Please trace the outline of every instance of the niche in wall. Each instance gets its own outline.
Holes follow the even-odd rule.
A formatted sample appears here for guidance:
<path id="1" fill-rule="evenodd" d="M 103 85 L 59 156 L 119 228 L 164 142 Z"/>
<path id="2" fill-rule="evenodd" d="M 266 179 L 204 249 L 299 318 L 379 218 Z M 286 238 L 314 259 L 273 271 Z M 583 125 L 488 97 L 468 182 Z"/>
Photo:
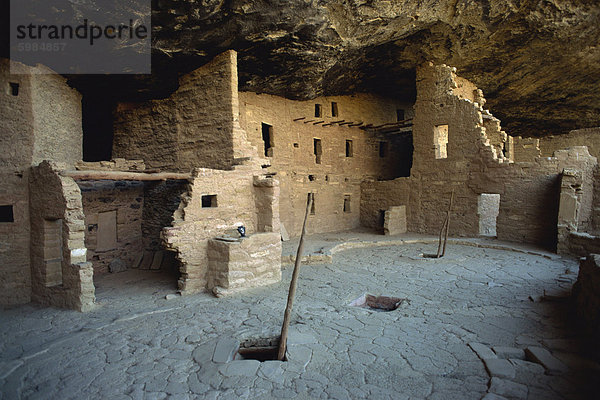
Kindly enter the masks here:
<path id="1" fill-rule="evenodd" d="M 346 213 L 350 213 L 351 211 L 351 195 L 344 195 L 343 208 L 343 212 Z"/>
<path id="2" fill-rule="evenodd" d="M 9 93 L 13 96 L 18 96 L 20 87 L 19 83 L 14 82 L 10 82 L 9 85 Z"/>
<path id="3" fill-rule="evenodd" d="M 14 218 L 13 207 L 12 205 L 0 205 L 0 223 L 4 222 L 5 223 L 10 223 L 14 222 Z"/>

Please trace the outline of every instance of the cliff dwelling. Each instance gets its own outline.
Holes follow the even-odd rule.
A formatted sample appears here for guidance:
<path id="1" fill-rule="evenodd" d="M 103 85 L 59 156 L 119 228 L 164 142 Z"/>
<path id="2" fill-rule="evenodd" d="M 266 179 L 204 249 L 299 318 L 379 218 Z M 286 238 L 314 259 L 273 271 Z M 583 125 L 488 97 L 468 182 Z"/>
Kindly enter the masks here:
<path id="1" fill-rule="evenodd" d="M 449 13 L 399 1 L 351 5 L 339 1 L 290 11 L 256 2 L 153 2 L 152 74 L 59 74 L 49 66 L 0 58 L 0 335 L 0 398 L 142 398 L 537 399 L 590 398 L 600 366 L 597 342 L 600 335 L 600 132 L 597 45 L 571 50 L 580 68 L 570 73 L 556 59 L 540 70 L 538 47 L 550 34 L 555 43 L 580 32 L 597 32 L 598 5 L 583 1 L 567 5 L 550 0 L 537 5 L 491 4 L 486 7 L 459 0 Z M 293 301 L 289 337 L 278 330 Z M 493 40 L 485 51 L 467 27 Z M 537 34 L 528 42 L 515 26 Z M 286 357 L 273 358 L 281 339 Z"/>

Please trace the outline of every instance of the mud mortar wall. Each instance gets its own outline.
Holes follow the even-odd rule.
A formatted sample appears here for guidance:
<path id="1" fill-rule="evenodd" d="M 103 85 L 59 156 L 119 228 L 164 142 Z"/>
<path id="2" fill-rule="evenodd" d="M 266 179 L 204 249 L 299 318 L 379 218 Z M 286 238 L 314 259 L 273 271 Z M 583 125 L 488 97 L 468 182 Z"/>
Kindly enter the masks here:
<path id="1" fill-rule="evenodd" d="M 300 235 L 308 193 L 315 192 L 315 213 L 310 215 L 307 228 L 308 233 L 328 232 L 346 230 L 360 226 L 360 183 L 366 179 L 392 179 L 402 174 L 410 162 L 410 137 L 399 135 L 377 135 L 358 128 L 345 125 L 321 126 L 327 123 L 339 121 L 379 125 L 396 121 L 398 109 L 404 110 L 404 118 L 413 118 L 412 105 L 368 94 L 322 97 L 309 101 L 294 101 L 275 96 L 240 91 L 240 124 L 246 131 L 250 142 L 264 155 L 265 147 L 262 129 L 264 123 L 271 126 L 271 148 L 268 155 L 271 165 L 268 172 L 276 172 L 281 185 L 280 213 L 282 222 L 291 237 Z M 314 139 L 320 139 L 321 153 L 317 164 Z M 387 147 L 384 157 L 380 157 L 379 142 L 385 142 Z M 321 105 L 322 111 L 321 117 L 315 117 L 315 104 Z M 351 150 L 347 157 L 346 141 L 351 141 Z M 337 116 L 332 115 L 332 103 L 336 104 Z M 323 123 L 315 125 L 319 120 Z"/>
<path id="2" fill-rule="evenodd" d="M 182 171 L 187 172 L 200 167 L 220 169 L 231 169 L 234 163 L 233 131 L 234 127 L 234 92 L 237 93 L 237 56 L 235 52 L 229 51 L 219 55 L 211 62 L 180 78 L 178 90 L 167 99 L 150 101 L 143 103 L 120 103 L 115 111 L 113 157 L 120 157 L 128 159 L 143 159 L 148 167 L 172 171 Z"/>

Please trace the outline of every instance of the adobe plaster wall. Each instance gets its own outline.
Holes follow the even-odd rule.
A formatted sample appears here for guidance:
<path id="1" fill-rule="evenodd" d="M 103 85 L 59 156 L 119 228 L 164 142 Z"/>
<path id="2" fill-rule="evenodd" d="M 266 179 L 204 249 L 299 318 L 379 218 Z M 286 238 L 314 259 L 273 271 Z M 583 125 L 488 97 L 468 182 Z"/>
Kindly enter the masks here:
<path id="1" fill-rule="evenodd" d="M 375 126 L 397 121 L 396 109 L 403 109 L 406 120 L 413 117 L 412 105 L 368 94 L 322 97 L 309 101 L 294 101 L 275 96 L 240 91 L 240 124 L 247 133 L 249 141 L 264 155 L 264 143 L 262 135 L 262 123 L 272 126 L 272 147 L 268 153 L 271 166 L 267 171 L 276 173 L 281 185 L 280 212 L 281 220 L 290 236 L 299 236 L 302 227 L 308 192 L 315 192 L 315 212 L 308 217 L 307 232 L 312 233 L 348 230 L 360 226 L 360 185 L 363 179 L 393 179 L 401 174 L 409 160 L 410 137 L 403 135 L 389 135 L 377 134 L 346 124 L 340 127 L 339 123 L 361 123 Z M 318 164 L 314 151 L 314 138 L 321 139 L 322 153 Z M 380 157 L 379 148 L 381 142 L 388 143 L 384 158 Z M 346 140 L 352 141 L 351 157 L 346 156 Z M 315 104 L 322 105 L 322 117 L 315 117 Z M 332 102 L 337 104 L 337 116 L 332 116 Z M 344 212 L 344 200 L 348 195 L 350 199 Z M 335 125 L 324 126 L 335 121 Z"/>

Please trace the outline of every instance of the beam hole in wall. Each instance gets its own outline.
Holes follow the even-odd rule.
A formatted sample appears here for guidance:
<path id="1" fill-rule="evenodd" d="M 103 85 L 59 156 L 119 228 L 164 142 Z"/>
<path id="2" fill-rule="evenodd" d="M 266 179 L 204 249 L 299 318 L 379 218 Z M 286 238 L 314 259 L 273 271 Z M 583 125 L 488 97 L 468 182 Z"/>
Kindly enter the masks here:
<path id="1" fill-rule="evenodd" d="M 344 195 L 343 210 L 343 212 L 348 213 L 352 212 L 351 211 L 351 195 Z"/>
<path id="2" fill-rule="evenodd" d="M 405 119 L 405 110 L 403 109 L 396 109 L 396 118 L 398 122 L 400 121 L 404 121 Z"/>
<path id="3" fill-rule="evenodd" d="M 329 182 L 329 176 L 327 175 L 325 175 L 325 181 L 328 182 Z"/>
<path id="4" fill-rule="evenodd" d="M 310 181 L 315 181 L 316 177 L 315 179 L 315 175 L 308 175 L 309 182 Z"/>
<path id="5" fill-rule="evenodd" d="M 321 117 L 322 115 L 322 105 L 320 104 L 315 104 L 315 117 Z"/>
<path id="6" fill-rule="evenodd" d="M 14 218 L 13 207 L 12 205 L 1 205 L 0 208 L 0 223 L 10 223 L 14 222 Z"/>
<path id="7" fill-rule="evenodd" d="M 19 90 L 20 86 L 19 83 L 14 82 L 10 82 L 9 85 L 9 91 L 12 96 L 18 96 L 19 94 Z"/>
<path id="8" fill-rule="evenodd" d="M 384 141 L 380 141 L 379 144 L 379 156 L 380 158 L 384 158 L 387 157 L 388 151 L 388 143 Z"/>
<path id="9" fill-rule="evenodd" d="M 318 164 L 322 163 L 321 162 L 322 148 L 321 139 L 315 138 L 313 140 L 313 152 L 315 156 L 315 162 Z"/>
<path id="10" fill-rule="evenodd" d="M 500 202 L 500 194 L 495 194 L 481 193 L 478 198 L 479 231 L 480 236 L 497 237 L 496 226 L 497 218 L 499 214 Z"/>
<path id="11" fill-rule="evenodd" d="M 62 272 L 63 250 L 62 219 L 44 219 L 43 228 L 43 257 L 44 261 L 43 282 L 46 287 L 58 286 L 62 284 Z"/>
<path id="12" fill-rule="evenodd" d="M 295 148 L 299 148 L 299 144 L 297 143 L 293 143 L 293 147 Z"/>
<path id="13" fill-rule="evenodd" d="M 435 159 L 447 159 L 448 130 L 448 125 L 436 125 L 434 128 L 434 137 Z"/>
<path id="14" fill-rule="evenodd" d="M 217 207 L 217 195 L 204 195 L 201 197 L 202 207 L 203 208 L 213 208 Z"/>
<path id="15" fill-rule="evenodd" d="M 346 157 L 353 157 L 353 144 L 352 140 L 346 140 L 345 153 L 346 151 Z"/>
<path id="16" fill-rule="evenodd" d="M 264 144 L 264 155 L 268 157 L 272 157 L 273 155 L 273 128 L 271 125 L 264 123 L 261 124 L 262 128 L 262 137 Z"/>
<path id="17" fill-rule="evenodd" d="M 331 105 L 331 109 L 332 117 L 337 117 L 338 115 L 338 106 L 337 102 L 332 102 Z"/>

